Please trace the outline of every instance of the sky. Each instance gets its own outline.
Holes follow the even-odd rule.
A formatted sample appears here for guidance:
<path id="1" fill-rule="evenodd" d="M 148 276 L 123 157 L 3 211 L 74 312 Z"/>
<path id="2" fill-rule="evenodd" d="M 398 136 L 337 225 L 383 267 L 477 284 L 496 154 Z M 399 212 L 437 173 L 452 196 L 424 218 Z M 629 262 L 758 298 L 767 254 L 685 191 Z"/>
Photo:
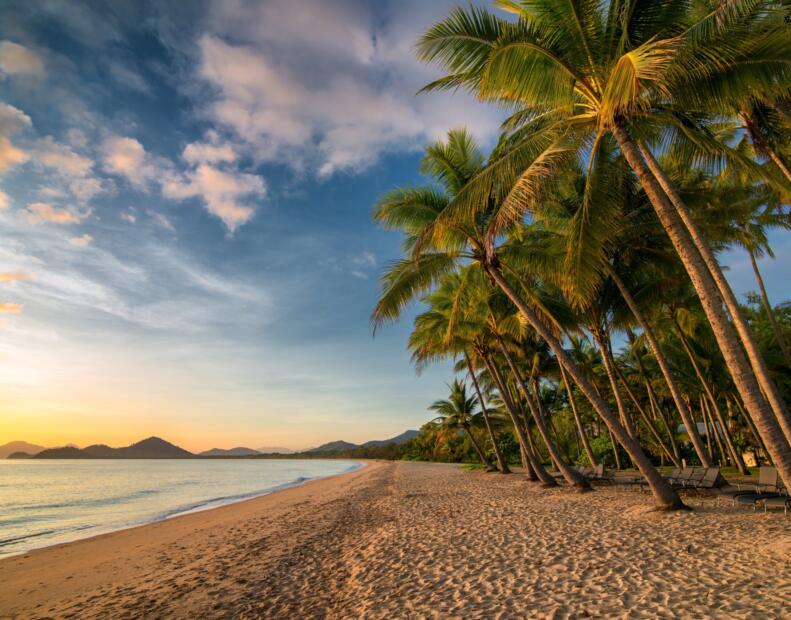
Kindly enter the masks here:
<path id="1" fill-rule="evenodd" d="M 486 146 L 494 142 L 502 113 L 459 93 L 415 94 L 438 73 L 414 60 L 415 38 L 455 4 L 444 0 L 299 0 L 247 0 L 70 2 L 6 0 L 0 9 L 0 441 L 25 440 L 46 445 L 105 443 L 121 446 L 154 434 L 192 450 L 241 445 L 304 448 L 337 438 L 357 442 L 392 436 L 428 420 L 427 406 L 443 394 L 452 372 L 445 364 L 415 375 L 405 345 L 414 308 L 401 323 L 372 334 L 368 319 L 378 293 L 378 277 L 389 261 L 399 257 L 399 235 L 379 230 L 371 220 L 371 207 L 383 191 L 424 181 L 416 172 L 422 148 L 452 127 L 466 126 Z M 777 258 L 760 263 L 774 302 L 790 298 L 791 238 L 772 235 Z M 722 256 L 738 294 L 755 289 L 748 259 L 737 251 Z"/>

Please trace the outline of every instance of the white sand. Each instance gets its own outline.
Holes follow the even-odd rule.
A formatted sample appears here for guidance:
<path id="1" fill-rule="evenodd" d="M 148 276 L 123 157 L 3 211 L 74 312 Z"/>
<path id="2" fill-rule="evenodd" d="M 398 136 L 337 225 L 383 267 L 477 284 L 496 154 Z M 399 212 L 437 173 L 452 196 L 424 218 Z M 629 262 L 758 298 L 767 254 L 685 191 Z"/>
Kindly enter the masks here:
<path id="1" fill-rule="evenodd" d="M 406 463 L 374 463 L 362 470 L 238 504 L 0 561 L 0 617 L 39 618 L 49 617 L 430 618 L 775 618 L 788 617 L 791 598 L 791 519 L 779 512 L 767 516 L 693 497 L 694 513 L 646 513 L 649 496 L 604 488 L 581 496 L 564 489 L 542 490 L 518 476 L 467 472 L 453 466 Z"/>

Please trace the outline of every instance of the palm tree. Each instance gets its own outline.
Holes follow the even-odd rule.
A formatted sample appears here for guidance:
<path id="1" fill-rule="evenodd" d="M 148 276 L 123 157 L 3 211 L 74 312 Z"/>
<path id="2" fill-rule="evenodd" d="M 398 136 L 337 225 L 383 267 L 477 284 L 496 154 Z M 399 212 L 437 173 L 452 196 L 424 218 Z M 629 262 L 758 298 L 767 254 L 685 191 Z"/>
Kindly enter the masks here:
<path id="1" fill-rule="evenodd" d="M 446 429 L 461 429 L 467 434 L 482 464 L 489 470 L 495 470 L 486 458 L 472 431 L 472 427 L 478 424 L 480 413 L 476 411 L 479 403 L 477 397 L 467 395 L 466 384 L 457 379 L 449 386 L 450 394 L 449 398 L 436 401 L 428 408 L 439 415 L 434 421 L 440 423 Z"/>
<path id="2" fill-rule="evenodd" d="M 507 276 L 503 270 L 509 267 L 496 252 L 495 243 L 514 220 L 513 202 L 516 198 L 513 192 L 500 197 L 495 188 L 470 205 L 450 206 L 464 193 L 471 178 L 480 174 L 483 158 L 473 140 L 463 131 L 450 131 L 447 143 L 436 143 L 428 147 L 422 166 L 424 172 L 432 175 L 445 189 L 445 194 L 426 188 L 397 190 L 385 196 L 376 210 L 375 218 L 387 226 L 403 230 L 407 235 L 406 246 L 412 257 L 395 263 L 383 278 L 383 292 L 371 318 L 375 325 L 397 318 L 404 306 L 455 268 L 459 261 L 472 261 L 504 292 L 538 336 L 544 340 L 628 454 L 646 479 L 660 508 L 675 509 L 683 506 L 679 496 L 659 474 L 638 444 L 625 430 L 567 354 L 557 336 L 542 316 L 546 311 L 529 288 Z M 541 145 L 523 144 L 503 156 L 522 171 L 519 195 L 536 191 L 538 181 L 562 154 L 562 150 L 545 148 Z M 532 300 L 529 305 L 517 290 L 518 286 Z"/>
<path id="3" fill-rule="evenodd" d="M 791 55 L 791 37 L 787 36 L 783 10 L 770 3 L 721 3 L 701 14 L 704 3 L 656 3 L 649 6 L 626 0 L 605 3 L 589 0 L 559 4 L 556 0 L 500 1 L 497 5 L 518 15 L 517 22 L 507 22 L 480 8 L 455 9 L 448 18 L 428 30 L 418 42 L 418 55 L 426 62 L 439 61 L 449 72 L 426 89 L 466 87 L 482 98 L 517 110 L 511 120 L 516 143 L 544 148 L 535 161 L 557 159 L 558 150 L 573 149 L 586 153 L 592 171 L 597 164 L 599 148 L 610 133 L 644 190 L 692 282 L 744 404 L 753 419 L 784 480 L 791 485 L 791 421 L 718 264 L 680 196 L 646 145 L 660 136 L 663 126 L 692 139 L 700 137 L 682 122 L 691 112 L 733 107 L 732 93 L 758 92 L 767 97 L 787 93 L 791 70 L 781 59 Z M 513 188 L 505 211 L 513 221 L 535 202 L 536 173 L 525 166 L 518 170 L 507 153 L 499 164 L 477 178 L 475 184 L 490 192 L 493 177 Z M 718 143 L 717 155 L 738 159 L 738 154 Z M 731 325 L 723 307 L 723 301 L 735 324 Z M 469 192 L 474 203 L 482 192 Z"/>

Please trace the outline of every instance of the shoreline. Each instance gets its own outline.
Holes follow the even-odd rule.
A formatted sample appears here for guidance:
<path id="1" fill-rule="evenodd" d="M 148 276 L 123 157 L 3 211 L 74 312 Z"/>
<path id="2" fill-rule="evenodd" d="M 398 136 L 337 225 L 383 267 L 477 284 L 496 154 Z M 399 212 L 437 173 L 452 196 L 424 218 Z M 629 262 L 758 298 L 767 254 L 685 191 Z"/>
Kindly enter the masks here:
<path id="1" fill-rule="evenodd" d="M 540 489 L 520 476 L 466 471 L 454 465 L 373 461 L 365 467 L 248 500 L 35 551 L 0 560 L 0 618 L 83 617 L 322 617 L 326 618 L 459 617 L 780 617 L 790 593 L 791 538 L 787 519 L 780 513 L 762 515 L 698 500 L 692 513 L 650 513 L 645 495 L 602 488 L 582 496 L 565 489 Z"/>
<path id="2" fill-rule="evenodd" d="M 36 551 L 48 549 L 78 542 L 139 527 L 166 521 L 183 516 L 221 508 L 252 500 L 301 486 L 316 481 L 352 473 L 366 467 L 367 463 L 362 459 L 341 459 L 337 458 L 330 460 L 341 461 L 348 461 L 354 464 L 353 468 L 345 471 L 305 478 L 301 477 L 291 482 L 280 484 L 270 488 L 229 497 L 219 497 L 202 500 L 195 504 L 169 508 L 165 509 L 142 520 L 123 524 L 117 526 L 109 525 L 105 527 L 99 525 L 90 527 L 96 531 L 85 536 L 79 536 L 70 540 L 45 544 L 27 549 L 0 555 L 0 562 Z M 171 461 L 177 459 L 56 459 L 70 461 L 87 460 L 92 462 L 98 460 L 116 461 L 121 460 L 164 460 Z M 51 461 L 44 458 L 44 462 Z"/>

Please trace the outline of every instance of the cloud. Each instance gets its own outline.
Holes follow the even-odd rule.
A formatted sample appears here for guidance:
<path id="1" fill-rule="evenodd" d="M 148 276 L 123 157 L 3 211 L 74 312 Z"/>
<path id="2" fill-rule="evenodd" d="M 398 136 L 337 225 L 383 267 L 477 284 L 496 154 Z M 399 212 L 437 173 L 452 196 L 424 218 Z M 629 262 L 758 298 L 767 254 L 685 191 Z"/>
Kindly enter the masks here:
<path id="1" fill-rule="evenodd" d="M 131 90 L 146 94 L 152 93 L 150 87 L 143 77 L 136 70 L 117 61 L 111 61 L 107 66 L 110 74 L 117 83 Z"/>
<path id="2" fill-rule="evenodd" d="M 182 154 L 182 158 L 187 162 L 191 164 L 210 163 L 210 164 L 223 162 L 228 163 L 233 162 L 238 158 L 232 145 L 226 142 L 221 143 L 216 132 L 211 131 L 207 133 L 207 141 L 203 142 L 194 142 L 187 145 Z"/>
<path id="3" fill-rule="evenodd" d="M 133 223 L 132 224 L 136 223 L 137 219 L 137 218 L 134 212 L 130 211 L 126 211 L 121 214 L 121 218 L 129 223 Z"/>
<path id="4" fill-rule="evenodd" d="M 1 191 L 0 192 L 0 210 L 3 210 L 8 208 L 10 201 L 8 196 L 5 192 Z"/>
<path id="5" fill-rule="evenodd" d="M 148 213 L 154 222 L 160 227 L 171 232 L 176 232 L 176 228 L 168 217 L 163 214 L 158 212 L 149 210 Z"/>
<path id="6" fill-rule="evenodd" d="M 6 40 L 0 42 L 0 70 L 7 75 L 20 75 L 24 74 L 37 75 L 43 74 L 44 70 L 44 63 L 38 54 L 26 47 Z"/>
<path id="7" fill-rule="evenodd" d="M 13 314 L 20 314 L 23 310 L 23 304 L 17 303 L 5 302 L 0 304 L 0 313 Z"/>
<path id="8" fill-rule="evenodd" d="M 361 279 L 368 279 L 368 274 L 364 272 L 357 270 L 352 270 L 351 273 L 354 277 Z"/>
<path id="9" fill-rule="evenodd" d="M 158 167 L 139 141 L 130 137 L 112 136 L 105 140 L 102 146 L 104 167 L 108 171 L 126 178 L 137 190 L 147 190 L 152 182 L 157 180 L 160 175 L 165 172 L 166 168 Z"/>
<path id="10" fill-rule="evenodd" d="M 266 194 L 266 184 L 261 176 L 241 172 L 233 168 L 222 168 L 218 165 L 236 161 L 236 153 L 230 144 L 218 142 L 216 134 L 210 132 L 207 136 L 207 142 L 194 142 L 187 145 L 182 153 L 185 161 L 194 166 L 184 171 L 177 171 L 171 161 L 152 156 L 137 139 L 129 137 L 114 136 L 104 141 L 103 148 L 105 169 L 126 178 L 138 189 L 148 191 L 153 184 L 158 184 L 164 197 L 174 200 L 200 199 L 208 212 L 221 219 L 231 233 L 252 218 L 256 207 L 248 201 L 251 197 L 263 198 Z M 163 225 L 163 219 L 158 219 L 158 223 L 165 228 L 171 229 L 173 224 Z"/>
<path id="11" fill-rule="evenodd" d="M 80 222 L 84 215 L 76 213 L 68 209 L 56 207 L 48 203 L 39 202 L 37 203 L 32 203 L 27 206 L 27 218 L 29 223 L 34 224 L 38 224 L 47 222 L 66 225 Z"/>
<path id="12" fill-rule="evenodd" d="M 224 171 L 208 164 L 200 164 L 193 170 L 189 171 L 181 178 L 174 178 L 164 183 L 162 189 L 164 197 L 179 200 L 197 197 L 203 200 L 207 211 L 221 219 L 231 233 L 251 219 L 255 211 L 255 207 L 244 201 L 246 197 L 256 196 L 262 199 L 266 194 L 266 185 L 260 176 L 234 171 Z"/>
<path id="13" fill-rule="evenodd" d="M 21 127 L 31 126 L 32 122 L 29 116 L 17 108 L 8 104 L 0 103 L 0 172 L 17 165 L 26 162 L 29 158 L 29 154 L 15 146 L 10 139 L 10 135 L 18 131 Z"/>
<path id="14" fill-rule="evenodd" d="M 351 262 L 356 265 L 367 267 L 374 267 L 376 264 L 376 258 L 374 254 L 368 251 L 363 251 L 359 256 L 352 257 Z"/>
<path id="15" fill-rule="evenodd" d="M 89 234 L 84 234 L 78 237 L 74 237 L 69 240 L 70 243 L 76 246 L 85 247 L 91 244 L 94 238 Z"/>
<path id="16" fill-rule="evenodd" d="M 502 114 L 465 94 L 438 93 L 416 97 L 414 92 L 437 76 L 415 59 L 412 45 L 426 25 L 445 14 L 450 4 L 405 0 L 396 11 L 384 3 L 367 3 L 350 0 L 327 3 L 316 0 L 304 0 L 299 3 L 277 0 L 259 3 L 242 0 L 213 1 L 206 33 L 198 39 L 198 79 L 210 85 L 215 94 L 202 101 L 201 114 L 251 147 L 262 161 L 286 161 L 297 170 L 307 167 L 323 178 L 341 171 L 358 172 L 377 162 L 386 153 L 421 149 L 426 141 L 443 136 L 449 128 L 466 124 L 478 139 L 494 139 Z"/>
<path id="17" fill-rule="evenodd" d="M 82 177 L 87 175 L 91 170 L 93 163 L 91 160 L 76 153 L 68 146 L 55 142 L 50 136 L 38 142 L 35 153 L 36 157 L 39 162 L 48 167 L 56 170 L 66 176 L 77 177 Z"/>
<path id="18" fill-rule="evenodd" d="M 31 275 L 25 272 L 21 271 L 11 271 L 7 272 L 0 272 L 0 283 L 8 283 L 20 281 L 28 281 L 32 279 Z"/>

